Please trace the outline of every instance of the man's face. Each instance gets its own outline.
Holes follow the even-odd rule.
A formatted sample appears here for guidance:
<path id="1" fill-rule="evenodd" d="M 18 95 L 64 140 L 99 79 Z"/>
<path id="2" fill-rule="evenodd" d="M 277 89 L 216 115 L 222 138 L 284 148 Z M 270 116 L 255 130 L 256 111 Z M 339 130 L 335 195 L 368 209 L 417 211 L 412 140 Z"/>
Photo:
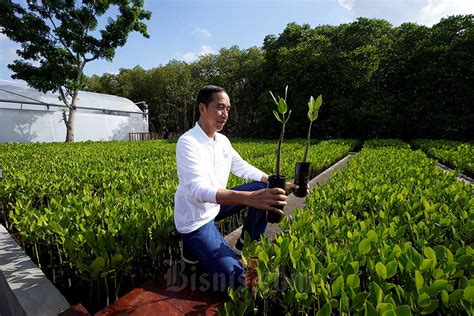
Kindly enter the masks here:
<path id="1" fill-rule="evenodd" d="M 227 121 L 230 108 L 231 108 L 229 96 L 224 92 L 218 92 L 212 94 L 212 100 L 207 107 L 202 103 L 199 105 L 200 115 L 201 115 L 200 120 L 205 124 L 207 128 L 213 129 L 215 131 L 221 131 L 226 123 Z"/>

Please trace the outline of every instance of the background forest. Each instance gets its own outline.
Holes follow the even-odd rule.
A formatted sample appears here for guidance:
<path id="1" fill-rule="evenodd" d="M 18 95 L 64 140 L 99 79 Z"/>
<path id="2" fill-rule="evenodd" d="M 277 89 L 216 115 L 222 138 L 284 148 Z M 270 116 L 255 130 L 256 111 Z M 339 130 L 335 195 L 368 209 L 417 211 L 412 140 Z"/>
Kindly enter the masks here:
<path id="1" fill-rule="evenodd" d="M 149 106 L 151 128 L 159 132 L 165 127 L 172 132 L 182 133 L 191 127 L 197 119 L 195 111 L 195 96 L 199 88 L 209 83 L 223 86 L 230 94 L 232 106 L 229 122 L 223 133 L 234 137 L 253 138 L 276 138 L 279 131 L 271 110 L 274 105 L 268 90 L 283 94 L 285 85 L 289 84 L 288 105 L 294 111 L 286 133 L 289 138 L 304 138 L 307 128 L 307 101 L 310 95 L 323 95 L 324 102 L 317 125 L 312 132 L 317 138 L 346 137 L 361 139 L 379 137 L 409 140 L 417 138 L 473 139 L 474 106 L 474 15 L 459 15 L 445 18 L 431 27 L 410 23 L 395 27 L 385 20 L 361 18 L 354 22 L 337 26 L 323 25 L 312 28 L 308 25 L 288 24 L 280 35 L 266 35 L 261 48 L 240 49 L 236 46 L 221 49 L 218 54 L 203 55 L 192 64 L 174 60 L 166 65 L 147 70 L 137 66 L 132 69 L 121 69 L 118 74 L 95 75 L 86 79 L 87 90 L 127 97 L 135 102 L 145 101 Z"/>

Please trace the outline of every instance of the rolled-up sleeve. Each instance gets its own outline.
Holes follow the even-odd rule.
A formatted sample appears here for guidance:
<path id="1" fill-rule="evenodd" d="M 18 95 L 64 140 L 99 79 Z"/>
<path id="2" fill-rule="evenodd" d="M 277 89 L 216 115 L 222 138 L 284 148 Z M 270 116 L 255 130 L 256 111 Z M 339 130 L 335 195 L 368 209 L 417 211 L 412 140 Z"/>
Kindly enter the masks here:
<path id="1" fill-rule="evenodd" d="M 264 172 L 255 167 L 251 165 L 243 159 L 241 157 L 231 146 L 232 163 L 231 166 L 231 172 L 235 175 L 239 177 L 247 180 L 260 181 L 265 174 Z"/>
<path id="2" fill-rule="evenodd" d="M 185 193 L 200 203 L 216 203 L 216 196 L 218 188 L 209 183 L 209 179 L 206 178 L 203 169 L 205 167 L 197 149 L 193 144 L 192 140 L 181 138 L 178 142 L 176 148 L 176 156 L 178 175 L 180 180 L 180 184 L 184 189 Z"/>

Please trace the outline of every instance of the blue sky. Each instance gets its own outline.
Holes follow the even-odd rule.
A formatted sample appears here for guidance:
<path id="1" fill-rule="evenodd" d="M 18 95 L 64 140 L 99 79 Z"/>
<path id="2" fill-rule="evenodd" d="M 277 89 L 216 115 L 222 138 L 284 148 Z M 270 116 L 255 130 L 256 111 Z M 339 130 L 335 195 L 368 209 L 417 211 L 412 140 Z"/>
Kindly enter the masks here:
<path id="1" fill-rule="evenodd" d="M 261 47 L 265 35 L 281 33 L 289 22 L 307 23 L 314 27 L 324 24 L 336 25 L 353 21 L 358 17 L 382 18 L 397 26 L 404 22 L 414 22 L 430 26 L 439 21 L 441 17 L 454 14 L 474 14 L 474 0 L 264 0 L 146 0 L 145 8 L 153 12 L 151 20 L 147 23 L 150 39 L 145 38 L 137 34 L 131 34 L 125 47 L 119 48 L 112 63 L 101 59 L 88 64 L 84 70 L 87 75 L 108 73 L 117 73 L 120 68 L 130 68 L 139 65 L 146 69 L 165 64 L 174 59 L 190 62 L 202 54 L 217 53 L 220 48 L 236 45 L 243 49 L 255 46 Z M 11 72 L 6 66 L 16 58 L 15 51 L 19 46 L 0 33 L 0 79 L 10 79 Z"/>

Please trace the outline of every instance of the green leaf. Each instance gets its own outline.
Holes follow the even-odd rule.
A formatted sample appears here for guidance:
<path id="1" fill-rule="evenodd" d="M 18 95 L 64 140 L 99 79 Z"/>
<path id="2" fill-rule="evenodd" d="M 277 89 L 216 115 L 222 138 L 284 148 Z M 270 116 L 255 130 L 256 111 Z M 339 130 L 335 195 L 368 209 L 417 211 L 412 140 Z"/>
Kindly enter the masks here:
<path id="1" fill-rule="evenodd" d="M 331 316 L 332 308 L 330 303 L 328 302 L 316 313 L 316 316 Z"/>
<path id="2" fill-rule="evenodd" d="M 383 291 L 377 283 L 373 282 L 370 286 L 371 290 L 371 294 L 376 300 L 377 304 L 382 303 L 384 294 Z"/>
<path id="3" fill-rule="evenodd" d="M 400 227 L 396 230 L 395 236 L 398 238 L 402 238 L 405 234 L 406 229 L 406 225 L 404 225 Z"/>
<path id="4" fill-rule="evenodd" d="M 471 303 L 474 303 L 474 286 L 467 286 L 464 290 L 463 299 Z"/>
<path id="5" fill-rule="evenodd" d="M 423 314 L 430 314 L 434 312 L 438 307 L 438 303 L 439 304 L 437 300 L 430 300 L 430 301 L 429 305 L 424 307 L 421 312 Z"/>
<path id="6" fill-rule="evenodd" d="M 363 255 L 369 253 L 371 249 L 371 244 L 369 239 L 367 238 L 365 238 L 359 243 L 358 248 L 359 254 Z"/>
<path id="7" fill-rule="evenodd" d="M 291 109 L 288 114 L 288 116 L 286 120 L 285 121 L 286 124 L 289 120 L 292 112 L 292 111 Z"/>
<path id="8" fill-rule="evenodd" d="M 415 273 L 415 283 L 418 294 L 423 287 L 424 281 L 424 279 L 418 270 L 416 270 Z"/>
<path id="9" fill-rule="evenodd" d="M 343 290 L 341 293 L 340 306 L 340 310 L 343 312 L 349 312 L 349 300 L 347 295 Z"/>
<path id="10" fill-rule="evenodd" d="M 353 300 L 353 305 L 354 309 L 358 310 L 362 308 L 363 307 L 366 300 L 369 296 L 370 294 L 366 292 L 359 292 L 355 297 Z"/>
<path id="11" fill-rule="evenodd" d="M 322 99 L 322 95 L 319 95 L 316 100 L 315 105 L 315 106 L 316 111 L 319 111 L 319 109 L 321 106 L 323 101 Z"/>
<path id="12" fill-rule="evenodd" d="M 258 257 L 260 261 L 264 263 L 265 266 L 267 266 L 269 260 L 268 255 L 266 252 L 267 251 L 262 250 L 258 252 Z"/>
<path id="13" fill-rule="evenodd" d="M 106 261 L 103 257 L 97 257 L 91 265 L 91 269 L 92 271 L 97 273 L 103 271 L 105 267 Z"/>
<path id="14" fill-rule="evenodd" d="M 115 254 L 112 258 L 112 263 L 115 265 L 117 265 L 123 262 L 123 256 L 120 254 Z"/>
<path id="15" fill-rule="evenodd" d="M 449 295 L 449 302 L 454 305 L 460 304 L 459 303 L 464 294 L 464 289 L 458 289 L 454 291 Z"/>
<path id="16" fill-rule="evenodd" d="M 337 269 L 337 263 L 333 262 L 331 262 L 325 269 L 325 273 L 327 274 L 331 273 Z"/>
<path id="17" fill-rule="evenodd" d="M 313 122 L 317 119 L 318 115 L 317 111 L 316 113 L 314 112 L 309 112 L 308 111 L 307 116 L 309 120 L 309 121 Z"/>
<path id="18" fill-rule="evenodd" d="M 444 305 L 447 306 L 449 305 L 449 295 L 447 291 L 446 290 L 442 290 L 441 293 L 441 299 Z"/>
<path id="19" fill-rule="evenodd" d="M 283 123 L 280 117 L 279 116 L 278 112 L 275 110 L 273 110 L 273 113 L 275 117 L 279 122 Z"/>
<path id="20" fill-rule="evenodd" d="M 278 105 L 278 103 L 272 92 L 273 91 L 269 91 L 269 92 L 273 99 L 275 104 Z"/>
<path id="21" fill-rule="evenodd" d="M 449 283 L 447 280 L 443 280 L 439 279 L 441 280 L 435 280 L 427 289 L 427 293 L 429 293 L 431 297 L 432 296 L 437 294 L 441 291 L 447 289 L 449 285 Z"/>
<path id="22" fill-rule="evenodd" d="M 435 252 L 431 247 L 427 247 L 423 249 L 423 252 L 426 258 L 431 259 L 434 261 L 436 261 L 437 257 Z"/>
<path id="23" fill-rule="evenodd" d="M 380 303 L 378 304 L 377 305 L 377 310 L 381 312 L 383 315 L 383 313 L 388 311 L 392 311 L 394 310 L 394 306 L 390 303 Z"/>
<path id="24" fill-rule="evenodd" d="M 308 109 L 309 107 L 308 115 L 309 115 L 313 112 L 314 104 L 315 100 L 314 100 L 313 96 L 311 96 L 308 102 Z"/>
<path id="25" fill-rule="evenodd" d="M 297 301 L 302 302 L 307 300 L 308 298 L 308 294 L 306 293 L 296 293 L 295 297 Z"/>
<path id="26" fill-rule="evenodd" d="M 407 305 L 399 305 L 401 306 L 397 306 L 395 310 L 397 316 L 411 316 L 412 314 L 410 307 Z"/>
<path id="27" fill-rule="evenodd" d="M 365 304 L 365 310 L 364 315 L 367 316 L 378 316 L 378 313 L 374 306 L 368 301 L 366 299 Z"/>
<path id="28" fill-rule="evenodd" d="M 462 289 L 466 288 L 469 284 L 468 280 L 464 275 L 460 277 L 458 281 L 458 288 Z"/>
<path id="29" fill-rule="evenodd" d="M 421 264 L 420 266 L 420 270 L 422 271 L 430 269 L 434 267 L 435 265 L 435 263 L 433 259 L 424 259 Z"/>
<path id="30" fill-rule="evenodd" d="M 298 272 L 295 279 L 295 285 L 298 292 L 302 292 L 306 291 L 307 287 L 307 276 L 301 272 Z"/>
<path id="31" fill-rule="evenodd" d="M 76 246 L 74 241 L 70 237 L 66 237 L 64 243 L 64 247 L 67 253 L 70 254 L 71 254 L 76 250 Z"/>
<path id="32" fill-rule="evenodd" d="M 287 110 L 287 105 L 285 100 L 281 98 L 280 97 L 278 104 L 278 112 L 281 114 L 285 114 Z"/>
<path id="33" fill-rule="evenodd" d="M 288 90 L 288 85 L 286 85 L 285 90 L 285 102 L 287 100 Z"/>
<path id="34" fill-rule="evenodd" d="M 418 298 L 418 304 L 422 307 L 426 307 L 430 305 L 431 304 L 431 300 L 429 295 L 426 293 L 422 293 Z"/>
<path id="35" fill-rule="evenodd" d="M 351 274 L 349 275 L 348 275 L 346 280 L 346 284 L 353 289 L 355 289 L 359 287 L 360 283 L 360 281 L 359 277 L 355 274 Z"/>
<path id="36" fill-rule="evenodd" d="M 396 257 L 396 258 L 400 257 L 400 256 L 402 252 L 402 251 L 399 245 L 395 245 L 392 250 L 392 255 Z"/>
<path id="37" fill-rule="evenodd" d="M 387 278 L 390 278 L 394 276 L 397 272 L 398 264 L 396 260 L 393 260 L 386 264 L 387 272 Z"/>
<path id="38" fill-rule="evenodd" d="M 369 230 L 369 232 L 367 234 L 367 238 L 371 241 L 376 241 L 378 240 L 378 236 L 376 232 L 373 230 Z"/>
<path id="39" fill-rule="evenodd" d="M 342 288 L 343 288 L 344 280 L 343 276 L 342 275 L 337 278 L 336 279 L 333 283 L 331 287 L 332 292 L 332 296 L 334 297 L 340 295 Z"/>
<path id="40" fill-rule="evenodd" d="M 378 262 L 375 267 L 377 273 L 379 277 L 385 280 L 387 277 L 387 270 L 384 264 L 380 262 Z"/>

